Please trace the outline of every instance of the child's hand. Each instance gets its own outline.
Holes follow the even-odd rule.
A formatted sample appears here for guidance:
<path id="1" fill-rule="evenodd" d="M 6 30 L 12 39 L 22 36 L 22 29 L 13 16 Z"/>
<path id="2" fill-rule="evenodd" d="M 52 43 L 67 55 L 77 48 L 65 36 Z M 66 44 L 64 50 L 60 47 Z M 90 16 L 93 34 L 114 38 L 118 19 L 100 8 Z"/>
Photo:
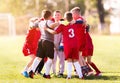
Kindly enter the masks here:
<path id="1" fill-rule="evenodd" d="M 64 49 L 63 43 L 61 43 L 60 42 L 59 51 L 63 51 Z"/>

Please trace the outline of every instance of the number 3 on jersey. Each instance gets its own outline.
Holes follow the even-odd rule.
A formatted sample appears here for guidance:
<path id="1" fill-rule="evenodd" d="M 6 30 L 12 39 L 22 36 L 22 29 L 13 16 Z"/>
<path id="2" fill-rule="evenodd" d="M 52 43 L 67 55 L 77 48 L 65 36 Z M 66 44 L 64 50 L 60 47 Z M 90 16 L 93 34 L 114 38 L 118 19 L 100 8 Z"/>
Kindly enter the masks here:
<path id="1" fill-rule="evenodd" d="M 75 36 L 74 31 L 74 29 L 70 28 L 72 29 L 68 29 L 70 39 L 71 38 L 73 38 Z"/>

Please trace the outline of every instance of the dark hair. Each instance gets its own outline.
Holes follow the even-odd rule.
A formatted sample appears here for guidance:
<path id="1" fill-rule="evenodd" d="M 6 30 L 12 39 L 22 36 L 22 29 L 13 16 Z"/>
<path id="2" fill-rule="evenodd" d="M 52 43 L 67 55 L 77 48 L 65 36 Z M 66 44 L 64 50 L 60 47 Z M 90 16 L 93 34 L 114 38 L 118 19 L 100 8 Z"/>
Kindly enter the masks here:
<path id="1" fill-rule="evenodd" d="M 48 19 L 52 14 L 51 11 L 47 10 L 43 10 L 42 13 L 42 17 L 43 15 L 44 19 Z"/>
<path id="2" fill-rule="evenodd" d="M 57 10 L 55 11 L 53 12 L 55 13 L 61 13 L 61 11 Z"/>
<path id="3" fill-rule="evenodd" d="M 71 21 L 73 20 L 72 15 L 72 13 L 68 12 L 66 12 L 65 15 L 66 20 L 70 22 Z"/>

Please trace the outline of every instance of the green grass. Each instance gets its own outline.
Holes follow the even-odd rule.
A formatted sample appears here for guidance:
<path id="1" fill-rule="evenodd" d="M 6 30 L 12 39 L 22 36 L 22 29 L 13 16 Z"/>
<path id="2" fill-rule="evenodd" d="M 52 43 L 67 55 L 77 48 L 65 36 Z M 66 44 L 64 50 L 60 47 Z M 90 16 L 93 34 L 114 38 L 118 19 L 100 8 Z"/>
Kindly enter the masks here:
<path id="1" fill-rule="evenodd" d="M 103 72 L 103 76 L 99 77 L 89 77 L 85 80 L 81 80 L 77 78 L 73 78 L 69 80 L 67 80 L 64 78 L 58 78 L 54 77 L 49 80 L 50 79 L 45 79 L 41 76 L 38 75 L 33 79 L 23 77 L 20 73 L 21 71 L 24 67 L 29 59 L 28 57 L 24 57 L 21 50 L 24 42 L 25 36 L 17 36 L 16 38 L 8 37 L 0 37 L 0 83 L 120 83 L 120 36 L 106 36 L 96 35 L 92 35 L 94 46 L 94 54 L 92 60 L 94 62 L 95 62 L 99 69 Z M 66 68 L 65 70 L 65 75 L 66 73 Z"/>

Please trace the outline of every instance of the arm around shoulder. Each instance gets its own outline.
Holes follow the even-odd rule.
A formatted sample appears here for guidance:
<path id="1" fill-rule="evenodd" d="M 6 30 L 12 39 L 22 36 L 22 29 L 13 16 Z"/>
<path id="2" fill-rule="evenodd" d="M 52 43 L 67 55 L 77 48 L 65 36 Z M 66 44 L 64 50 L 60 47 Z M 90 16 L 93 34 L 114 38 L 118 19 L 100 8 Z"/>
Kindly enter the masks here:
<path id="1" fill-rule="evenodd" d="M 53 23 L 50 25 L 51 26 L 49 27 L 53 29 L 59 25 L 59 22 L 55 23 Z"/>
<path id="2" fill-rule="evenodd" d="M 57 32 L 49 28 L 45 28 L 45 30 L 52 34 L 57 34 Z"/>

